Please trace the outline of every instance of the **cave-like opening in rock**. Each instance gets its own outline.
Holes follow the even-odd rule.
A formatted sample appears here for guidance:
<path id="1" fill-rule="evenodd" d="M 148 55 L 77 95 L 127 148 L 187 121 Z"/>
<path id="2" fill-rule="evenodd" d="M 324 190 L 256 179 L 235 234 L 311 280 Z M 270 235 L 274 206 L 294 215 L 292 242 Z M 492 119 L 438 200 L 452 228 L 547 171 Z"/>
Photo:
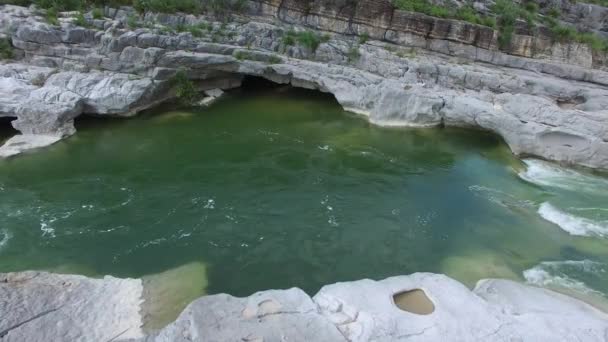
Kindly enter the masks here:
<path id="1" fill-rule="evenodd" d="M 2 116 L 4 117 L 0 117 L 0 144 L 2 143 L 9 138 L 17 134 L 19 134 L 19 131 L 15 129 L 12 125 L 12 121 L 16 120 L 18 118 L 9 116 Z"/>
<path id="2" fill-rule="evenodd" d="M 333 94 L 315 89 L 306 88 L 289 84 L 277 83 L 263 77 L 244 75 L 241 86 L 238 90 L 250 93 L 262 93 L 270 89 L 275 89 L 279 92 L 292 90 L 297 92 L 299 96 L 319 99 L 333 102 L 339 105 L 338 101 Z"/>

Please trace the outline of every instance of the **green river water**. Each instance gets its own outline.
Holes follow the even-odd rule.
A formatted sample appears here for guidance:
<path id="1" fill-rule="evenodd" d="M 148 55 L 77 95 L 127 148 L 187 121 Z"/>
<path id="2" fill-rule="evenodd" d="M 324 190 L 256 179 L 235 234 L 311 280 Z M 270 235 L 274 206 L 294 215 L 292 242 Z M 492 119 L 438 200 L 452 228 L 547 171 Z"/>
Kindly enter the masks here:
<path id="1" fill-rule="evenodd" d="M 129 120 L 89 119 L 78 123 L 79 134 L 46 149 L 0 162 L 0 272 L 39 269 L 99 276 L 139 277 L 194 263 L 203 274 L 193 278 L 205 293 L 225 292 L 242 297 L 262 289 L 299 287 L 313 295 L 323 284 L 365 278 L 375 279 L 421 271 L 445 273 L 471 286 L 480 278 L 495 277 L 515 279 L 602 299 L 608 292 L 608 178 L 533 160 L 518 161 L 496 135 L 464 129 L 390 129 L 372 126 L 365 119 L 343 111 L 331 97 L 300 90 L 281 88 L 254 91 L 250 88 L 234 92 L 209 108 L 183 110 L 168 106 Z"/>

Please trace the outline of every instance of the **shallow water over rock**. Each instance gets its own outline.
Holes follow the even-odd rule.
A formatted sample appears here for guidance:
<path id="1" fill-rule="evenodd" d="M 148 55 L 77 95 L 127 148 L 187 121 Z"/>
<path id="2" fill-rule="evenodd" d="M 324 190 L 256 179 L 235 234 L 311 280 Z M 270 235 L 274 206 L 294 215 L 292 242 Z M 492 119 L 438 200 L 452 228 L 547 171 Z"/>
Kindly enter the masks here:
<path id="1" fill-rule="evenodd" d="M 550 203 L 553 209 L 592 221 L 600 228 L 608 218 L 608 193 L 594 191 L 608 183 L 607 177 L 566 170 L 532 161 L 532 171 L 511 155 L 506 145 L 494 135 L 461 129 L 389 129 L 373 126 L 357 116 L 344 112 L 331 97 L 285 88 L 262 90 L 247 88 L 233 93 L 207 109 L 164 108 L 134 119 L 110 121 L 87 120 L 80 123 L 79 134 L 40 152 L 0 161 L 0 271 L 44 269 L 87 274 L 110 274 L 121 277 L 139 277 L 189 263 L 199 263 L 207 274 L 193 277 L 205 282 L 198 287 L 209 293 L 224 292 L 239 296 L 270 288 L 300 287 L 312 294 L 325 284 L 368 277 L 375 279 L 421 271 L 445 273 L 471 286 L 479 279 L 493 277 L 531 281 L 546 286 L 584 285 L 596 294 L 608 294 L 608 238 L 600 234 L 573 235 L 557 221 L 542 218 L 543 203 Z M 591 261 L 598 272 L 580 271 L 572 261 Z M 525 279 L 523 271 L 542 268 L 542 279 L 530 272 Z M 574 186 L 565 186 L 564 179 L 572 179 Z M 570 231 L 577 220 L 567 220 Z"/>

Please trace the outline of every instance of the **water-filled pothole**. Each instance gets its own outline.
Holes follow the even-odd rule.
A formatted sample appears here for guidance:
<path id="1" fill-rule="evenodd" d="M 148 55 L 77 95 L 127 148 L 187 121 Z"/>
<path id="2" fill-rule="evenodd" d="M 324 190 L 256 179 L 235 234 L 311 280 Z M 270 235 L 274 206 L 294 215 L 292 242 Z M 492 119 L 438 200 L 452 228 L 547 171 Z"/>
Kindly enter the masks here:
<path id="1" fill-rule="evenodd" d="M 402 310 L 412 313 L 420 315 L 427 315 L 433 313 L 435 308 L 433 303 L 428 297 L 424 291 L 420 289 L 415 289 L 397 293 L 393 296 L 393 300 L 396 306 Z"/>

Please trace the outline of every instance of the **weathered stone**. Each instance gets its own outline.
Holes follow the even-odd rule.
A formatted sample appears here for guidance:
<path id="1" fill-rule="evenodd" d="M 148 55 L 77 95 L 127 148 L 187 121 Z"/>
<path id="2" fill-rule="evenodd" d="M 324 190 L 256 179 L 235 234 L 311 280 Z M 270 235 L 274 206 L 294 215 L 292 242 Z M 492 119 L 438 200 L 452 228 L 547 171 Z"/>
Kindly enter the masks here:
<path id="1" fill-rule="evenodd" d="M 140 310 L 142 288 L 141 279 L 119 279 L 107 276 L 102 279 L 94 279 L 73 275 L 59 275 L 41 272 L 21 272 L 17 273 L 0 274 L 0 337 L 4 341 L 106 341 L 119 339 L 138 338 L 142 336 Z"/>
<path id="2" fill-rule="evenodd" d="M 9 5 L 0 12 L 0 22 L 5 23 L 16 47 L 26 52 L 26 62 L 60 69 L 56 76 L 45 70 L 34 82 L 21 78 L 28 64 L 0 66 L 3 96 L 0 100 L 0 114 L 19 117 L 15 125 L 24 132 L 63 135 L 73 134 L 72 119 L 82 112 L 98 114 L 130 115 L 173 96 L 170 80 L 177 70 L 184 68 L 200 90 L 235 87 L 244 75 L 260 76 L 275 82 L 332 93 L 345 109 L 366 115 L 371 122 L 381 125 L 421 126 L 450 125 L 482 128 L 500 134 L 516 154 L 534 155 L 562 162 L 608 169 L 607 135 L 608 73 L 591 69 L 588 48 L 574 44 L 551 44 L 542 28 L 533 40 L 518 22 L 512 54 L 506 54 L 496 49 L 496 32 L 486 27 L 395 10 L 384 0 L 369 0 L 339 5 L 316 0 L 298 1 L 255 0 L 250 8 L 253 19 L 244 24 L 219 25 L 192 15 L 146 14 L 145 19 L 173 27 L 206 22 L 214 33 L 198 38 L 187 32 L 171 36 L 146 27 L 130 31 L 119 21 L 107 18 L 104 32 L 64 25 L 59 29 L 41 23 L 25 9 Z M 284 46 L 281 42 L 288 29 L 281 22 L 293 23 L 337 33 L 313 51 L 303 46 Z M 367 34 L 375 40 L 357 46 L 354 59 L 352 39 L 344 34 Z M 131 9 L 124 8 L 114 13 L 124 21 Z M 537 59 L 517 57 L 513 54 L 531 56 Z M 71 94 L 59 96 L 60 88 Z M 29 92 L 35 95 L 27 104 Z M 219 29 L 230 33 L 216 34 Z M 267 19 L 277 20 L 272 25 Z"/>

